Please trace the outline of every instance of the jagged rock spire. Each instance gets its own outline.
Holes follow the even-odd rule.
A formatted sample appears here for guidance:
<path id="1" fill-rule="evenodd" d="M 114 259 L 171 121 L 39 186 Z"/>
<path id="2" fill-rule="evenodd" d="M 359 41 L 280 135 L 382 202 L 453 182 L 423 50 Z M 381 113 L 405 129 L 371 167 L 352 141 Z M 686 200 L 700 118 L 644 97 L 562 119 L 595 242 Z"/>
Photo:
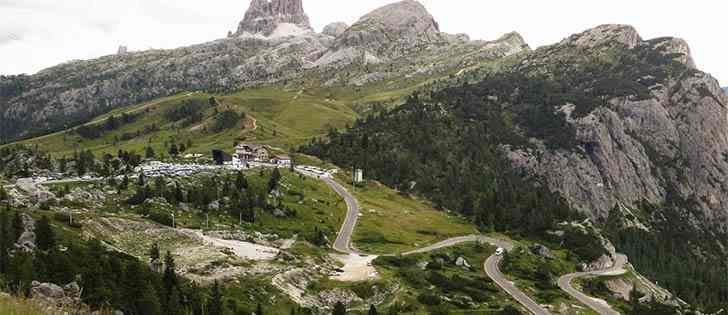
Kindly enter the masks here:
<path id="1" fill-rule="evenodd" d="M 309 19 L 303 8 L 302 0 L 252 0 L 250 6 L 246 12 L 243 20 L 239 23 L 238 30 L 231 36 L 240 36 L 246 34 L 259 34 L 265 36 L 271 35 L 279 25 L 285 23 L 292 24 L 302 29 L 311 30 Z"/>

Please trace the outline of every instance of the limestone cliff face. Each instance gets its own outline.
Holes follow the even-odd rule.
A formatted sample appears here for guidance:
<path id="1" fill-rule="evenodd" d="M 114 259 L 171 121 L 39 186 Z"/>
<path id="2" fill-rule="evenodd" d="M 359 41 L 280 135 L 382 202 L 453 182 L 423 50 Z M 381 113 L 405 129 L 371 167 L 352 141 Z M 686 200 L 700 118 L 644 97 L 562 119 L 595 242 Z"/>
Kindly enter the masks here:
<path id="1" fill-rule="evenodd" d="M 621 26 L 603 26 L 569 38 L 558 45 L 588 49 L 602 49 L 605 43 L 622 44 L 636 53 L 657 52 L 685 65 L 684 71 L 675 77 L 666 76 L 662 81 L 646 73 L 642 79 L 649 87 L 649 97 L 643 98 L 632 96 L 612 98 L 583 117 L 572 117 L 574 104 L 566 104 L 553 110 L 567 114 L 567 122 L 574 127 L 579 145 L 576 150 L 550 149 L 505 149 L 515 165 L 544 178 L 552 189 L 561 193 L 575 207 L 597 219 L 604 219 L 615 205 L 622 204 L 635 209 L 642 200 L 658 205 L 679 203 L 694 211 L 693 216 L 704 222 L 717 225 L 724 231 L 728 225 L 728 183 L 725 179 L 728 174 L 728 98 L 713 77 L 695 69 L 686 42 L 676 39 L 660 39 L 643 42 L 633 28 Z"/>
<path id="2" fill-rule="evenodd" d="M 304 10 L 302 0 L 253 0 L 243 19 L 240 23 L 237 32 L 232 36 L 240 36 L 246 34 L 252 35 L 259 34 L 263 36 L 270 36 L 276 29 L 280 25 L 284 23 L 291 24 L 303 29 L 311 30 L 309 19 Z"/>
<path id="3" fill-rule="evenodd" d="M 440 32 L 438 23 L 422 4 L 414 0 L 403 0 L 377 9 L 361 17 L 357 22 L 340 33 L 336 32 L 336 38 L 330 49 L 315 63 L 316 67 L 340 67 L 355 64 L 369 65 L 386 63 L 404 56 L 420 54 L 428 52 L 436 52 L 444 56 L 453 55 L 452 51 L 458 51 L 458 46 L 464 44 L 485 54 L 501 57 L 506 56 L 529 49 L 521 36 L 516 33 L 509 34 L 498 40 L 489 42 L 479 41 L 471 41 L 467 35 L 463 34 L 453 35 Z M 426 64 L 423 68 L 431 66 Z"/>
<path id="4" fill-rule="evenodd" d="M 347 30 L 349 26 L 346 23 L 342 22 L 334 22 L 324 27 L 322 33 L 333 37 L 337 37 L 342 34 Z"/>
<path id="5" fill-rule="evenodd" d="M 408 0 L 379 9 L 363 17 L 355 27 L 348 27 L 344 24 L 332 24 L 321 34 L 314 33 L 304 12 L 302 0 L 253 0 L 237 30 L 226 38 L 207 43 L 175 49 L 132 52 L 85 61 L 75 61 L 59 65 L 30 76 L 0 76 L 0 143 L 20 138 L 68 128 L 112 109 L 182 92 L 199 90 L 232 91 L 243 87 L 261 85 L 324 72 L 328 80 L 321 85 L 363 85 L 382 80 L 432 76 L 477 64 L 486 59 L 496 59 L 528 48 L 519 36 L 510 35 L 501 40 L 490 42 L 471 41 L 465 36 L 440 33 L 436 22 L 420 3 Z M 381 69 L 357 67 L 362 64 L 379 65 Z M 407 57 L 405 65 L 390 56 Z M 349 67 L 348 71 L 334 71 L 340 67 Z"/>
<path id="6" fill-rule="evenodd" d="M 395 56 L 400 56 L 420 47 L 433 43 L 445 41 L 445 37 L 440 33 L 438 24 L 422 4 L 413 0 L 405 0 L 382 7 L 363 16 L 353 25 L 344 32 L 338 36 L 329 54 L 334 57 L 329 59 L 337 60 L 346 55 L 355 51 L 367 55 L 370 60 L 379 60 Z"/>

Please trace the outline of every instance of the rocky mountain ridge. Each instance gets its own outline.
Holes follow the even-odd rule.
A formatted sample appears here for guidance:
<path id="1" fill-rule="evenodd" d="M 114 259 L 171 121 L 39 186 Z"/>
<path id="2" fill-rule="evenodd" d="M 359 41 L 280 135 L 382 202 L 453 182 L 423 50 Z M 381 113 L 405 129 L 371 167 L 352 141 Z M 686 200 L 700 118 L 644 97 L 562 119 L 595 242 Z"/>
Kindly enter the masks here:
<path id="1" fill-rule="evenodd" d="M 728 98 L 714 78 L 696 68 L 686 42 L 676 38 L 643 39 L 633 27 L 624 25 L 603 25 L 569 37 L 559 43 L 519 54 L 498 66 L 466 72 L 444 88 L 426 90 L 395 109 L 369 117 L 343 133 L 333 133 L 304 147 L 303 151 L 331 161 L 343 167 L 366 167 L 369 176 L 404 192 L 421 195 L 441 207 L 467 215 L 483 227 L 515 225 L 510 228 L 539 231 L 550 228 L 538 225 L 547 220 L 565 221 L 574 214 L 563 214 L 564 209 L 575 210 L 599 226 L 615 245 L 640 270 L 669 287 L 685 300 L 710 306 L 725 305 L 725 260 L 728 255 L 728 185 L 724 179 L 728 171 Z"/>
<path id="2" fill-rule="evenodd" d="M 312 31 L 309 19 L 304 10 L 302 0 L 253 0 L 245 14 L 244 19 L 240 22 L 237 30 L 234 34 L 230 34 L 229 37 L 233 37 L 261 35 L 266 38 L 270 36 L 283 25 L 300 30 Z"/>
<path id="3" fill-rule="evenodd" d="M 684 40 L 671 38 L 662 38 L 644 41 L 632 27 L 611 25 L 600 27 L 569 38 L 557 46 L 537 51 L 522 62 L 519 71 L 556 71 L 542 62 L 571 62 L 583 56 L 607 53 L 626 62 L 631 58 L 615 54 L 615 44 L 644 59 L 633 65 L 636 71 L 617 66 L 614 71 L 620 71 L 619 76 L 599 83 L 613 85 L 624 92 L 603 91 L 606 103 L 591 110 L 581 111 L 574 104 L 566 103 L 554 110 L 564 115 L 568 126 L 573 127 L 577 148 L 568 150 L 540 145 L 539 149 L 521 150 L 509 150 L 512 162 L 546 179 L 553 190 L 558 191 L 576 206 L 597 218 L 606 218 L 612 208 L 619 203 L 637 209 L 643 200 L 653 204 L 665 204 L 676 199 L 687 201 L 702 211 L 694 214 L 699 221 L 718 223 L 724 233 L 728 224 L 728 187 L 720 180 L 728 171 L 728 161 L 722 158 L 728 150 L 728 97 L 722 93 L 717 81 L 707 74 L 697 70 Z M 599 88 L 596 83 L 583 86 L 585 90 Z M 567 50 L 577 46 L 579 56 Z M 663 64 L 653 67 L 655 61 Z"/>
<path id="4" fill-rule="evenodd" d="M 92 60 L 70 62 L 44 70 L 34 75 L 0 76 L 0 143 L 68 128 L 112 109 L 182 92 L 199 90 L 218 91 L 233 91 L 244 87 L 257 86 L 308 76 L 328 78 L 320 84 L 328 87 L 334 85 L 359 86 L 388 79 L 427 77 L 442 75 L 448 71 L 507 56 L 529 48 L 518 35 L 491 42 L 471 41 L 466 37 L 440 33 L 436 23 L 422 5 L 414 1 L 406 0 L 368 14 L 356 25 L 346 28 L 341 24 L 333 26 L 323 35 L 311 31 L 301 0 L 254 0 L 236 34 L 212 42 L 169 50 L 151 50 L 104 57 Z M 397 32 L 401 37 L 383 36 L 389 30 Z M 399 18 L 415 24 L 411 28 Z M 332 71 L 347 67 L 350 71 Z"/>

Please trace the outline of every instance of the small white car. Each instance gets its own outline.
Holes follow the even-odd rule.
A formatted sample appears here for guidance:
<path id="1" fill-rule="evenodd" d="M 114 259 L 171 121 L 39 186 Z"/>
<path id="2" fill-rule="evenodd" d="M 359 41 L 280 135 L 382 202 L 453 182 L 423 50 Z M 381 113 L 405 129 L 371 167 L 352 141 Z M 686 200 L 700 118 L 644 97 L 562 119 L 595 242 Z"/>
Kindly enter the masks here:
<path id="1" fill-rule="evenodd" d="M 497 256 L 501 256 L 505 253 L 505 249 L 500 247 L 496 249 L 495 253 Z"/>

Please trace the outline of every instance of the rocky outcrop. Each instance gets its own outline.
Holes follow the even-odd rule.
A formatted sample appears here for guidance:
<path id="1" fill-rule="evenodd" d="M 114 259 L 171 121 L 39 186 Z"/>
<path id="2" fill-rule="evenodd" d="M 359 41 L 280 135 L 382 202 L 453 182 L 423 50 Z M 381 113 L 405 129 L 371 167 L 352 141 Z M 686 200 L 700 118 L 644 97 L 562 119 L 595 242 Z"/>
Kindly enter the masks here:
<path id="1" fill-rule="evenodd" d="M 342 34 L 347 30 L 349 26 L 346 23 L 342 22 L 334 22 L 324 27 L 322 33 L 333 37 L 337 37 Z"/>
<path id="2" fill-rule="evenodd" d="M 618 26 L 601 26 L 570 38 L 544 52 L 556 55 L 560 49 L 569 49 L 575 45 L 584 50 L 579 54 L 586 55 L 621 42 L 628 50 L 640 51 L 646 54 L 656 53 L 672 58 L 685 66 L 674 78 L 645 72 L 636 81 L 649 87 L 649 95 L 638 96 L 611 97 L 605 106 L 595 107 L 588 115 L 572 116 L 573 104 L 566 104 L 554 111 L 565 113 L 568 124 L 574 128 L 578 146 L 575 150 L 506 148 L 507 154 L 516 166 L 544 178 L 553 191 L 558 191 L 576 208 L 595 219 L 605 219 L 615 204 L 636 210 L 643 200 L 659 206 L 680 200 L 689 205 L 694 217 L 688 225 L 704 224 L 717 224 L 723 232 L 728 226 L 728 185 L 723 181 L 728 171 L 728 99 L 714 78 L 695 69 L 687 46 L 683 40 L 664 38 L 644 42 L 632 27 Z"/>
<path id="3" fill-rule="evenodd" d="M 31 252 L 35 251 L 36 247 L 35 220 L 24 212 L 21 216 L 23 224 L 23 231 L 14 246 L 19 250 L 26 252 Z"/>
<path id="4" fill-rule="evenodd" d="M 152 50 L 128 53 L 122 56 L 113 55 L 86 61 L 75 61 L 44 70 L 32 76 L 22 76 L 0 77 L 0 140 L 20 138 L 53 130 L 63 129 L 115 108 L 191 90 L 211 90 L 222 91 L 238 89 L 245 86 L 265 84 L 301 75 L 300 70 L 317 59 L 328 48 L 331 38 L 327 36 L 310 33 L 304 37 L 286 39 L 264 40 L 257 38 L 231 38 L 193 46 L 169 50 Z"/>
<path id="5" fill-rule="evenodd" d="M 254 0 L 237 32 L 224 39 L 198 45 L 168 50 L 152 50 L 108 56 L 92 60 L 70 62 L 47 69 L 31 76 L 0 76 L 0 142 L 38 135 L 68 128 L 113 109 L 183 92 L 201 90 L 224 92 L 298 78 L 316 72 L 323 72 L 328 79 L 323 85 L 362 85 L 387 79 L 431 76 L 475 65 L 487 59 L 495 59 L 527 49 L 520 36 L 511 35 L 494 42 L 471 41 L 465 36 L 440 33 L 437 23 L 420 3 L 408 0 L 384 7 L 364 16 L 361 20 L 338 35 L 344 25 L 329 28 L 325 34 L 317 34 L 312 31 L 300 0 Z M 336 71 L 333 76 L 326 71 L 354 65 L 349 71 Z M 378 66 L 382 69 L 359 68 L 358 65 Z"/>
<path id="6" fill-rule="evenodd" d="M 77 283 L 73 282 L 63 287 L 57 285 L 52 283 L 41 283 L 37 281 L 31 282 L 30 295 L 33 299 L 37 299 L 49 304 L 63 308 L 80 305 L 81 303 L 81 289 Z"/>
<path id="7" fill-rule="evenodd" d="M 670 56 L 675 60 L 683 64 L 690 68 L 697 68 L 692 57 L 690 48 L 686 41 L 682 39 L 666 37 L 664 38 L 659 38 L 648 41 L 652 48 L 657 51 L 666 56 Z"/>
<path id="8" fill-rule="evenodd" d="M 237 31 L 233 36 L 240 36 L 261 35 L 265 37 L 273 35 L 276 30 L 283 27 L 290 29 L 295 28 L 302 30 L 312 30 L 308 17 L 304 11 L 302 0 L 253 0 L 243 19 L 239 24 Z"/>
<path id="9" fill-rule="evenodd" d="M 595 48 L 606 45 L 612 45 L 618 43 L 623 45 L 631 49 L 636 47 L 643 41 L 634 27 L 627 25 L 613 25 L 602 25 L 579 34 L 573 35 L 561 42 L 561 45 L 573 45 L 582 48 Z"/>
<path id="10" fill-rule="evenodd" d="M 554 256 L 549 248 L 543 245 L 539 244 L 534 244 L 530 246 L 529 245 L 529 250 L 535 255 L 548 259 L 555 259 L 555 256 Z"/>
<path id="11" fill-rule="evenodd" d="M 388 5 L 375 10 L 361 18 L 344 32 L 338 36 L 331 49 L 319 62 L 320 65 L 326 65 L 337 62 L 350 63 L 360 56 L 370 56 L 369 59 L 380 60 L 404 55 L 425 47 L 429 44 L 446 41 L 446 37 L 440 33 L 438 24 L 422 4 L 413 0 L 406 0 Z"/>

